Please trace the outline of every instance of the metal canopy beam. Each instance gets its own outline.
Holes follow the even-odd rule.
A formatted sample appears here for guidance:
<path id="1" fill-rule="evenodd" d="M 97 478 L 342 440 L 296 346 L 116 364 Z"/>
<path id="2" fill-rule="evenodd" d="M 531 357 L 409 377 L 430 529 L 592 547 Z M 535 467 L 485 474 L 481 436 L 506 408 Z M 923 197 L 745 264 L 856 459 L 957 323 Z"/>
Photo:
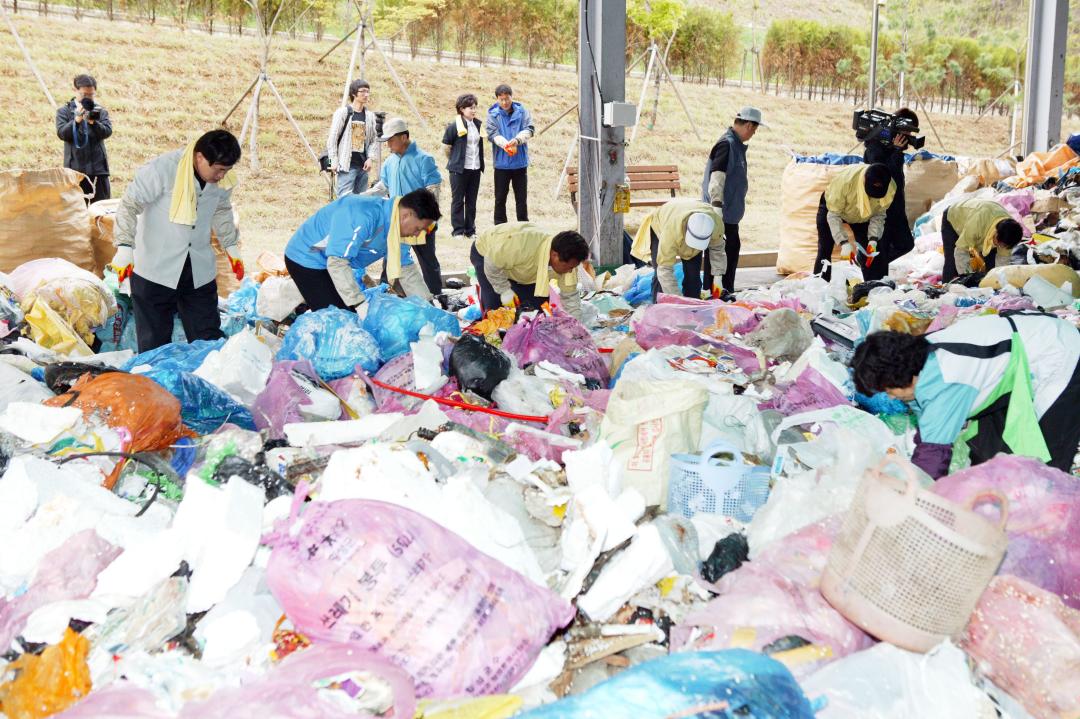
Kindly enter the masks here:
<path id="1" fill-rule="evenodd" d="M 1068 30 L 1069 0 L 1030 0 L 1029 37 L 1025 76 L 1025 92 L 1023 114 L 1023 154 L 1046 150 L 1060 141 L 1064 86 L 1066 42 Z"/>
<path id="2" fill-rule="evenodd" d="M 600 265 L 621 264 L 622 256 L 623 216 L 612 211 L 616 187 L 625 179 L 624 158 L 624 129 L 620 127 L 602 127 L 603 103 L 625 100 L 626 0 L 581 0 L 579 18 L 579 206 L 579 230 L 590 244 L 594 258 Z"/>

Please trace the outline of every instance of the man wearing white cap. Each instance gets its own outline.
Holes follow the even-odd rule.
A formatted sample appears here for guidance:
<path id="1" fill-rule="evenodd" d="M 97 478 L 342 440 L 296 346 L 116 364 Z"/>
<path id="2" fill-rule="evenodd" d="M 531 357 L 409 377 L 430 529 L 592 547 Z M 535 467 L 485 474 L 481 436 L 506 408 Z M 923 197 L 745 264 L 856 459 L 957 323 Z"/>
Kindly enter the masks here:
<path id="1" fill-rule="evenodd" d="M 706 276 L 711 277 L 711 273 L 723 273 L 727 263 L 724 245 L 724 225 L 718 209 L 705 202 L 688 198 L 676 198 L 669 201 L 644 218 L 633 243 L 631 255 L 649 263 L 656 269 L 652 293 L 654 302 L 658 293 L 677 294 L 700 300 L 702 291 L 702 260 L 704 256 Z M 674 269 L 676 261 L 682 261 L 684 275 L 681 289 L 676 279 Z"/>
<path id="2" fill-rule="evenodd" d="M 426 188 L 438 199 L 442 178 L 434 158 L 422 150 L 411 140 L 408 126 L 404 119 L 396 117 L 385 120 L 379 142 L 386 142 L 390 152 L 381 168 L 379 182 L 367 192 L 361 194 L 394 198 L 403 197 L 413 191 Z M 413 238 L 403 238 L 402 242 L 411 245 L 422 272 L 424 281 L 431 295 L 439 293 L 442 288 L 441 267 L 435 252 L 435 227 Z"/>
<path id="3" fill-rule="evenodd" d="M 739 225 L 745 211 L 745 200 L 748 189 L 748 180 L 746 156 L 746 145 L 756 132 L 758 126 L 764 126 L 760 109 L 748 106 L 739 110 L 733 123 L 713 147 L 705 168 L 702 186 L 702 200 L 709 203 L 720 211 L 723 219 L 727 265 L 722 278 L 722 288 L 728 292 L 734 292 L 734 280 L 741 248 Z"/>

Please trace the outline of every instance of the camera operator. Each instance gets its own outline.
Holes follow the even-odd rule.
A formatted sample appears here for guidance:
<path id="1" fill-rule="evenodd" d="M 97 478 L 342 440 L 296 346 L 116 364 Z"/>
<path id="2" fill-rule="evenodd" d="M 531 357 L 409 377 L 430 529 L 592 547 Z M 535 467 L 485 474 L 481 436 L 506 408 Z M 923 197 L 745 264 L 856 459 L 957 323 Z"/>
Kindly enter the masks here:
<path id="1" fill-rule="evenodd" d="M 905 129 L 893 131 L 888 139 L 879 136 L 866 139 L 863 159 L 866 164 L 882 164 L 888 167 L 891 178 L 895 183 L 896 191 L 892 204 L 888 207 L 881 249 L 882 258 L 864 273 L 865 280 L 875 280 L 888 276 L 889 263 L 911 251 L 914 246 L 913 235 L 906 216 L 905 199 L 904 152 L 908 148 L 914 133 L 918 133 L 918 118 L 915 112 L 905 107 L 895 113 L 896 118 L 908 121 Z"/>
<path id="2" fill-rule="evenodd" d="M 107 110 L 95 102 L 96 82 L 91 75 L 79 74 L 74 79 L 75 96 L 66 104 L 57 109 L 55 121 L 58 137 L 65 142 L 64 157 L 64 166 L 82 173 L 88 177 L 81 183 L 84 193 L 90 197 L 88 203 L 111 198 L 110 176 L 107 154 L 103 143 L 112 133 L 111 121 Z"/>

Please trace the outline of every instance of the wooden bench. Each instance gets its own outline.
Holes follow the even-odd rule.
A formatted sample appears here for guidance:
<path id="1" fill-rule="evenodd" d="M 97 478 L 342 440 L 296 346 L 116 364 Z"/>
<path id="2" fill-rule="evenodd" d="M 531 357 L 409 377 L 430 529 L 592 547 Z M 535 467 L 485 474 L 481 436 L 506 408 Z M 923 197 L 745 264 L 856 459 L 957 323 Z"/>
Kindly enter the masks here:
<path id="1" fill-rule="evenodd" d="M 640 166 L 627 166 L 625 170 L 630 182 L 631 196 L 630 207 L 658 207 L 676 196 L 676 192 L 681 189 L 679 171 L 677 165 L 659 165 L 651 166 L 644 165 Z M 578 167 L 572 166 L 567 169 L 568 186 L 571 202 L 575 210 L 578 209 L 577 196 L 579 189 L 579 180 Z M 639 193 L 646 191 L 657 191 L 663 189 L 670 193 L 670 197 L 641 197 Z"/>

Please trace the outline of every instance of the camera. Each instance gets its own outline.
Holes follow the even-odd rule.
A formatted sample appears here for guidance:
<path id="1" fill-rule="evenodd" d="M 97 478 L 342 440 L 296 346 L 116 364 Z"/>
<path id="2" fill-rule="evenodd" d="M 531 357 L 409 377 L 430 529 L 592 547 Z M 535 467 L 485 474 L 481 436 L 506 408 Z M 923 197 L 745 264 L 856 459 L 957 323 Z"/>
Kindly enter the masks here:
<path id="1" fill-rule="evenodd" d="M 908 135 L 908 146 L 916 150 L 922 149 L 925 144 L 925 137 L 915 137 L 919 130 L 918 124 L 910 119 L 890 114 L 880 110 L 862 110 L 854 112 L 853 125 L 857 139 L 861 141 L 876 140 L 886 145 L 891 145 L 894 137 L 899 134 Z"/>
<path id="2" fill-rule="evenodd" d="M 88 119 L 96 121 L 100 119 L 102 110 L 101 106 L 95 104 L 92 99 L 85 97 L 80 100 L 80 103 L 85 112 Z"/>

